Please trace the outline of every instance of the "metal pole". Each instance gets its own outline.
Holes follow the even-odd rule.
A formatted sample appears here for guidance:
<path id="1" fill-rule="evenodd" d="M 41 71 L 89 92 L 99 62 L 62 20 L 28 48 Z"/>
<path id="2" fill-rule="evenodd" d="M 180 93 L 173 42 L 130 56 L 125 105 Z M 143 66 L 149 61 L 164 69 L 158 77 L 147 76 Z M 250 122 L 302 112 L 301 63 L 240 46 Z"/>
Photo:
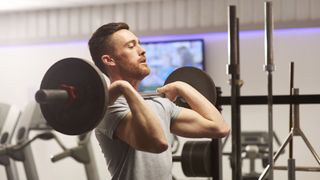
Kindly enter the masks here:
<path id="1" fill-rule="evenodd" d="M 228 47 L 229 63 L 227 67 L 227 73 L 231 75 L 231 100 L 232 136 L 232 157 L 231 159 L 232 177 L 233 180 L 242 180 L 241 154 L 241 132 L 240 109 L 240 105 L 238 102 L 238 98 L 240 95 L 240 78 L 239 57 L 238 37 L 239 39 L 238 20 L 236 17 L 236 6 L 229 6 L 228 13 L 228 39 L 229 39 L 228 43 Z"/>
<path id="2" fill-rule="evenodd" d="M 307 146 L 318 163 L 320 166 L 320 158 L 305 135 L 304 134 L 300 127 L 300 117 L 299 104 L 295 104 L 293 105 L 294 115 L 293 113 L 294 117 L 293 125 L 294 127 L 294 136 L 301 136 L 301 137 L 304 141 Z M 298 94 L 299 94 L 299 89 L 295 88 L 296 89 L 293 89 L 295 95 Z"/>
<path id="3" fill-rule="evenodd" d="M 288 168 L 288 180 L 295 180 L 295 160 L 293 157 L 293 139 L 291 136 L 289 143 L 289 157 L 287 162 Z M 294 64 L 295 63 L 291 62 L 290 67 L 290 96 L 292 96 L 294 89 Z M 293 129 L 294 128 L 293 119 L 293 105 L 294 104 L 290 103 L 289 107 L 289 131 L 290 133 L 292 128 Z M 296 115 L 295 113 L 295 117 L 296 119 Z M 293 137 L 293 132 L 292 135 Z M 297 95 L 296 93 L 295 95 Z"/>
<path id="4" fill-rule="evenodd" d="M 268 123 L 269 151 L 268 155 L 269 163 L 269 167 L 270 167 L 268 180 L 273 180 L 273 166 L 274 162 L 273 157 L 273 108 L 272 83 L 272 71 L 274 71 L 273 55 L 272 38 L 273 27 L 272 12 L 272 2 L 265 2 L 265 64 L 264 68 L 268 75 Z"/>
<path id="5" fill-rule="evenodd" d="M 23 163 L 27 179 L 28 180 L 39 180 L 39 179 L 35 163 L 33 156 L 32 149 L 31 151 L 31 146 L 28 146 L 24 148 L 22 152 L 23 156 Z"/>
<path id="6" fill-rule="evenodd" d="M 290 95 L 291 97 L 293 93 L 292 91 L 294 87 L 294 64 L 295 63 L 291 62 L 290 67 Z M 289 110 L 289 132 L 290 132 L 293 126 L 293 113 L 292 115 L 293 110 L 292 109 L 293 103 L 290 103 L 289 106 L 290 107 Z M 289 142 L 289 159 L 292 159 L 293 155 L 293 142 L 291 139 Z"/>
<path id="7" fill-rule="evenodd" d="M 212 175 L 212 179 L 217 180 L 223 180 L 222 165 L 222 152 L 221 143 L 221 139 L 212 139 L 211 142 L 210 146 L 211 146 L 211 162 L 212 166 L 211 169 Z"/>
<path id="8" fill-rule="evenodd" d="M 82 154 L 83 156 L 87 156 L 90 162 L 84 163 L 86 173 L 88 180 L 97 180 L 99 179 L 98 174 L 97 167 L 94 155 L 93 150 L 92 144 L 90 139 L 91 137 L 91 133 L 90 133 L 88 134 L 87 134 L 82 137 L 80 135 L 79 140 L 79 146 L 83 146 L 84 149 L 85 147 L 85 154 Z"/>

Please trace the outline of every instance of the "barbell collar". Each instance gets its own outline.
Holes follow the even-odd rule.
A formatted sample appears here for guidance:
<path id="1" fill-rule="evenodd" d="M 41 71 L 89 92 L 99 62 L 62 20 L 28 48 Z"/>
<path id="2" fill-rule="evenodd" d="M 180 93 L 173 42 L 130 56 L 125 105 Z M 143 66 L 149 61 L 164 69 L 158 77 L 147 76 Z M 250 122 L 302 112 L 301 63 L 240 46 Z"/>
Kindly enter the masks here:
<path id="1" fill-rule="evenodd" d="M 263 70 L 267 72 L 271 72 L 275 71 L 275 65 L 273 64 L 266 64 L 263 66 Z"/>
<path id="2" fill-rule="evenodd" d="M 40 104 L 63 104 L 68 102 L 69 100 L 69 95 L 67 90 L 59 89 L 41 89 L 36 92 L 35 97 L 36 101 Z"/>
<path id="3" fill-rule="evenodd" d="M 232 74 L 240 74 L 240 68 L 239 64 L 227 64 L 226 67 L 227 74 L 231 75 Z"/>

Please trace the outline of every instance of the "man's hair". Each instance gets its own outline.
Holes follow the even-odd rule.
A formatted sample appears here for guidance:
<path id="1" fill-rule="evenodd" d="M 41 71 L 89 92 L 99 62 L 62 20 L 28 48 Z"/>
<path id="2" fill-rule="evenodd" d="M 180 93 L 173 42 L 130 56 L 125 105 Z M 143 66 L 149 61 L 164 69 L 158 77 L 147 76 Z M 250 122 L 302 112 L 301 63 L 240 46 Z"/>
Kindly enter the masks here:
<path id="1" fill-rule="evenodd" d="M 111 53 L 113 49 L 113 47 L 110 41 L 110 38 L 112 34 L 122 29 L 126 29 L 129 30 L 129 26 L 125 23 L 119 22 L 121 23 L 112 23 L 106 24 L 97 29 L 93 34 L 90 39 L 88 43 L 91 56 L 96 66 L 103 72 L 107 75 L 109 75 L 105 71 L 105 69 L 103 63 L 101 59 L 102 56 L 107 53 Z"/>

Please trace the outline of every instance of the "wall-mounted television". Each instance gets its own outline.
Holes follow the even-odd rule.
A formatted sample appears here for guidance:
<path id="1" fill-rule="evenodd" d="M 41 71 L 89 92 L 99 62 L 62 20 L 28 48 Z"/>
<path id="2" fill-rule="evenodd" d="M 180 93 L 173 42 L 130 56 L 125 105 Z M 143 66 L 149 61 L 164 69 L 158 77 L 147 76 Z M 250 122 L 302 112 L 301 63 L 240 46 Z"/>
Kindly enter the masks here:
<path id="1" fill-rule="evenodd" d="M 203 70 L 205 69 L 204 64 L 204 43 L 203 39 L 190 39 L 186 40 L 165 41 L 155 42 L 141 42 L 142 47 L 146 50 L 147 63 L 151 69 L 151 74 L 142 81 L 138 91 L 145 92 L 153 92 L 159 87 L 163 85 L 167 77 L 176 69 L 180 67 L 186 66 L 190 66 L 199 68 Z"/>

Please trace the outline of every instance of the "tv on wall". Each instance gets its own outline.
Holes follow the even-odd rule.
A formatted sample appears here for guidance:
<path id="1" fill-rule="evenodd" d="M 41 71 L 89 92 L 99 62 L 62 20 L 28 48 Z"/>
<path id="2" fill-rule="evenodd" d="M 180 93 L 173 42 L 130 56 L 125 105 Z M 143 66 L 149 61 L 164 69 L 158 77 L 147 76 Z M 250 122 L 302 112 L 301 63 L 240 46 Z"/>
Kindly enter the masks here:
<path id="1" fill-rule="evenodd" d="M 141 42 L 142 47 L 146 50 L 147 63 L 151 69 L 151 74 L 142 81 L 138 91 L 145 92 L 154 92 L 158 87 L 163 86 L 166 79 L 175 69 L 186 66 L 190 66 L 199 68 L 204 70 L 204 41 L 201 39 L 190 39 L 186 40 L 182 40 L 154 42 Z"/>

